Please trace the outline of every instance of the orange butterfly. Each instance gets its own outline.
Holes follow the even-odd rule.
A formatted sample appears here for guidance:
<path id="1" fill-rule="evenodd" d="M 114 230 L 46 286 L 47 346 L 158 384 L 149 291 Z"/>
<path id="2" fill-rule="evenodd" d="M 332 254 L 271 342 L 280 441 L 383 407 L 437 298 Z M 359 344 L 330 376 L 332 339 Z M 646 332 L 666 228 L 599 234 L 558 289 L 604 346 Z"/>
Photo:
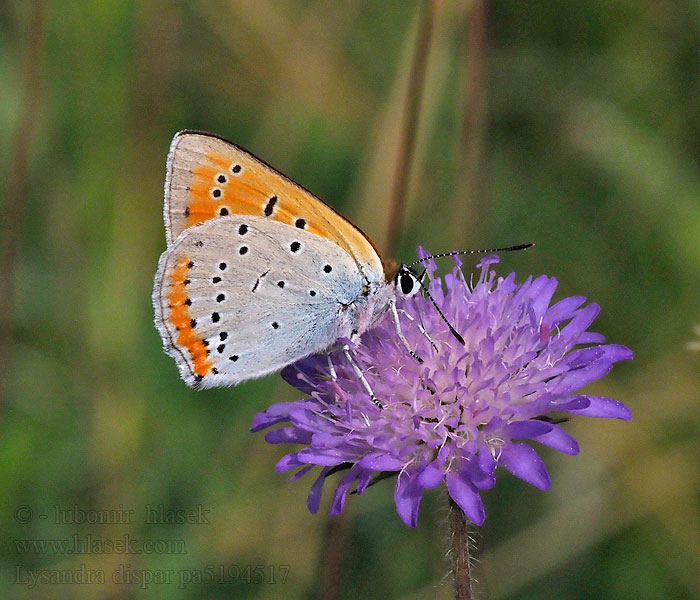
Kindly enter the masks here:
<path id="1" fill-rule="evenodd" d="M 382 259 L 374 245 L 362 231 L 308 191 L 251 154 L 216 135 L 185 130 L 174 136 L 167 161 L 164 215 L 167 247 L 160 259 L 153 290 L 155 321 L 166 351 L 175 359 L 183 379 L 189 386 L 210 387 L 235 384 L 276 371 L 308 355 L 324 351 L 341 338 L 356 338 L 390 312 L 402 343 L 395 295 L 413 295 L 421 286 L 412 270 Z"/>

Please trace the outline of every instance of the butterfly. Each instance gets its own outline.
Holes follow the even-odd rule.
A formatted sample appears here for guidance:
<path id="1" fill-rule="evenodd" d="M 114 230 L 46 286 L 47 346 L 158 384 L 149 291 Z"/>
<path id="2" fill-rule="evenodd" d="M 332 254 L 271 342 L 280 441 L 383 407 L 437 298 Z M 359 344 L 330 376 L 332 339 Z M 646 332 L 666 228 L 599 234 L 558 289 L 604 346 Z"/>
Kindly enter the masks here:
<path id="1" fill-rule="evenodd" d="M 411 296 L 423 285 L 410 268 L 382 258 L 371 240 L 355 225 L 305 189 L 247 151 L 216 135 L 194 131 L 181 131 L 174 136 L 167 159 L 164 211 L 167 247 L 159 261 L 153 292 L 155 322 L 166 352 L 174 358 L 185 384 L 198 388 L 226 386 L 267 375 L 309 355 L 329 350 L 341 338 L 357 339 L 391 311 L 400 335 L 395 301 L 398 295 Z"/>

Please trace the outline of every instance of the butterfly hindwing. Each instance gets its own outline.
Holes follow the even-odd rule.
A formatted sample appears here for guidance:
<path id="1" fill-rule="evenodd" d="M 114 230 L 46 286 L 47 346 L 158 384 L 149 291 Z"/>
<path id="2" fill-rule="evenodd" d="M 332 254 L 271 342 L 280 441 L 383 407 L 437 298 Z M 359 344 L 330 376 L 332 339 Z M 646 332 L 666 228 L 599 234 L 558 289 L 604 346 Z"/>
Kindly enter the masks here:
<path id="1" fill-rule="evenodd" d="M 234 215 L 249 215 L 267 218 L 327 239 L 347 252 L 358 264 L 363 272 L 382 273 L 381 259 L 371 242 L 359 229 L 312 194 L 265 163 L 244 150 L 221 138 L 207 133 L 184 131 L 174 137 L 169 151 L 165 191 L 165 219 L 168 246 L 187 228 L 221 216 Z"/>
<path id="2" fill-rule="evenodd" d="M 191 386 L 208 387 L 234 384 L 278 370 L 287 364 L 330 346 L 338 336 L 350 334 L 342 329 L 342 307 L 352 302 L 362 288 L 363 278 L 351 256 L 336 244 L 312 233 L 261 216 L 238 216 L 219 217 L 185 229 L 162 255 L 155 281 L 153 297 L 157 323 L 166 351 L 174 357 L 184 380 Z"/>

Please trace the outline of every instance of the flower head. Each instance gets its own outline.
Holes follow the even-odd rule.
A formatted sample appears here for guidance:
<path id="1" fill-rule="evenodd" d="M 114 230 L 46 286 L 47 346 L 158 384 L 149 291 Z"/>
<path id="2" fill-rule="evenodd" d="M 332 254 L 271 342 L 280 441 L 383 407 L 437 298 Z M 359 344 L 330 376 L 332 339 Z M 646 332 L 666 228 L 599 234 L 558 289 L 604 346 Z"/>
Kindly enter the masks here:
<path id="1" fill-rule="evenodd" d="M 522 440 L 534 441 L 573 456 L 579 452 L 578 445 L 550 413 L 630 419 L 630 409 L 613 399 L 576 393 L 581 387 L 607 374 L 615 362 L 633 357 L 625 346 L 606 344 L 602 335 L 587 331 L 600 309 L 595 303 L 584 306 L 585 297 L 570 297 L 549 306 L 558 282 L 544 275 L 516 285 L 514 273 L 502 279 L 491 268 L 499 260 L 494 254 L 481 260 L 479 280 L 471 286 L 464 278 L 459 260 L 444 280 L 433 276 L 436 266 L 428 259 L 429 292 L 449 322 L 464 339 L 465 346 L 456 339 L 428 297 L 398 298 L 401 327 L 410 347 L 424 360 L 420 363 L 399 340 L 390 316 L 365 334 L 352 351 L 353 357 L 375 394 L 377 406 L 340 350 L 330 354 L 334 375 L 326 355 L 309 357 L 285 369 L 281 375 L 292 385 L 310 396 L 305 400 L 275 404 L 254 418 L 253 432 L 284 422 L 286 426 L 266 432 L 269 443 L 297 443 L 305 447 L 283 457 L 276 466 L 280 472 L 299 468 L 292 480 L 321 467 L 306 504 L 313 513 L 318 509 L 324 481 L 337 470 L 345 472 L 335 489 L 330 514 L 341 513 L 349 489 L 355 481 L 357 493 L 362 493 L 375 476 L 396 471 L 395 502 L 399 516 L 408 526 L 415 526 L 423 490 L 446 482 L 449 494 L 474 524 L 482 524 L 485 517 L 480 492 L 495 485 L 495 471 L 499 464 L 518 477 L 543 490 L 551 484 L 545 465 L 533 448 Z"/>

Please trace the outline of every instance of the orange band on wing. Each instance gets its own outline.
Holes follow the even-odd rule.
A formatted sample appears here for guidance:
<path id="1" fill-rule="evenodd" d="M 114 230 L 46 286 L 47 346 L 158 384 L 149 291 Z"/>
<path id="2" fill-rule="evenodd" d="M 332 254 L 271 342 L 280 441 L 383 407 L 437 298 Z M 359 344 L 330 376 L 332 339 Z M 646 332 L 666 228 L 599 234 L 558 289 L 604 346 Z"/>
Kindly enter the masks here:
<path id="1" fill-rule="evenodd" d="M 200 165 L 191 170 L 195 178 L 207 183 L 208 184 L 212 184 L 216 175 L 218 174 L 220 170 L 209 166 L 204 165 Z"/>
<path id="2" fill-rule="evenodd" d="M 228 170 L 231 166 L 231 159 L 217 153 L 208 153 L 206 156 L 209 161 L 223 170 Z"/>
<path id="3" fill-rule="evenodd" d="M 218 136 L 194 132 L 180 132 L 173 140 L 169 154 L 166 196 L 167 233 L 168 243 L 172 242 L 186 229 L 208 221 L 228 216 L 249 215 L 268 218 L 292 227 L 304 230 L 334 243 L 349 254 L 365 274 L 378 275 L 382 273 L 382 264 L 376 248 L 363 232 L 311 193 L 251 154 Z"/>
<path id="4" fill-rule="evenodd" d="M 192 321 L 187 303 L 186 283 L 190 262 L 188 257 L 181 257 L 171 275 L 172 284 L 168 296 L 170 311 L 169 319 L 178 333 L 176 342 L 179 346 L 183 346 L 190 354 L 193 364 L 193 370 L 196 375 L 202 377 L 209 373 L 212 367 L 204 341 L 197 335 L 192 325 Z"/>
<path id="5" fill-rule="evenodd" d="M 264 190 L 265 173 L 255 172 L 254 167 L 248 167 L 239 174 L 231 169 L 235 166 L 231 159 L 216 153 L 207 153 L 205 165 L 199 165 L 192 170 L 193 177 L 189 186 L 190 202 L 187 213 L 187 227 L 192 226 L 220 216 L 223 206 L 228 212 L 224 214 L 263 216 L 265 207 L 273 194 L 271 190 Z M 294 227 L 297 219 L 302 218 L 306 230 L 319 236 L 326 237 L 324 230 L 307 215 L 299 211 L 293 212 L 293 208 L 302 204 L 302 199 L 294 197 L 296 190 L 287 186 L 286 193 L 293 192 L 288 196 L 282 196 L 276 204 L 274 213 L 269 217 Z M 221 181 L 216 180 L 221 174 L 226 178 Z"/>

